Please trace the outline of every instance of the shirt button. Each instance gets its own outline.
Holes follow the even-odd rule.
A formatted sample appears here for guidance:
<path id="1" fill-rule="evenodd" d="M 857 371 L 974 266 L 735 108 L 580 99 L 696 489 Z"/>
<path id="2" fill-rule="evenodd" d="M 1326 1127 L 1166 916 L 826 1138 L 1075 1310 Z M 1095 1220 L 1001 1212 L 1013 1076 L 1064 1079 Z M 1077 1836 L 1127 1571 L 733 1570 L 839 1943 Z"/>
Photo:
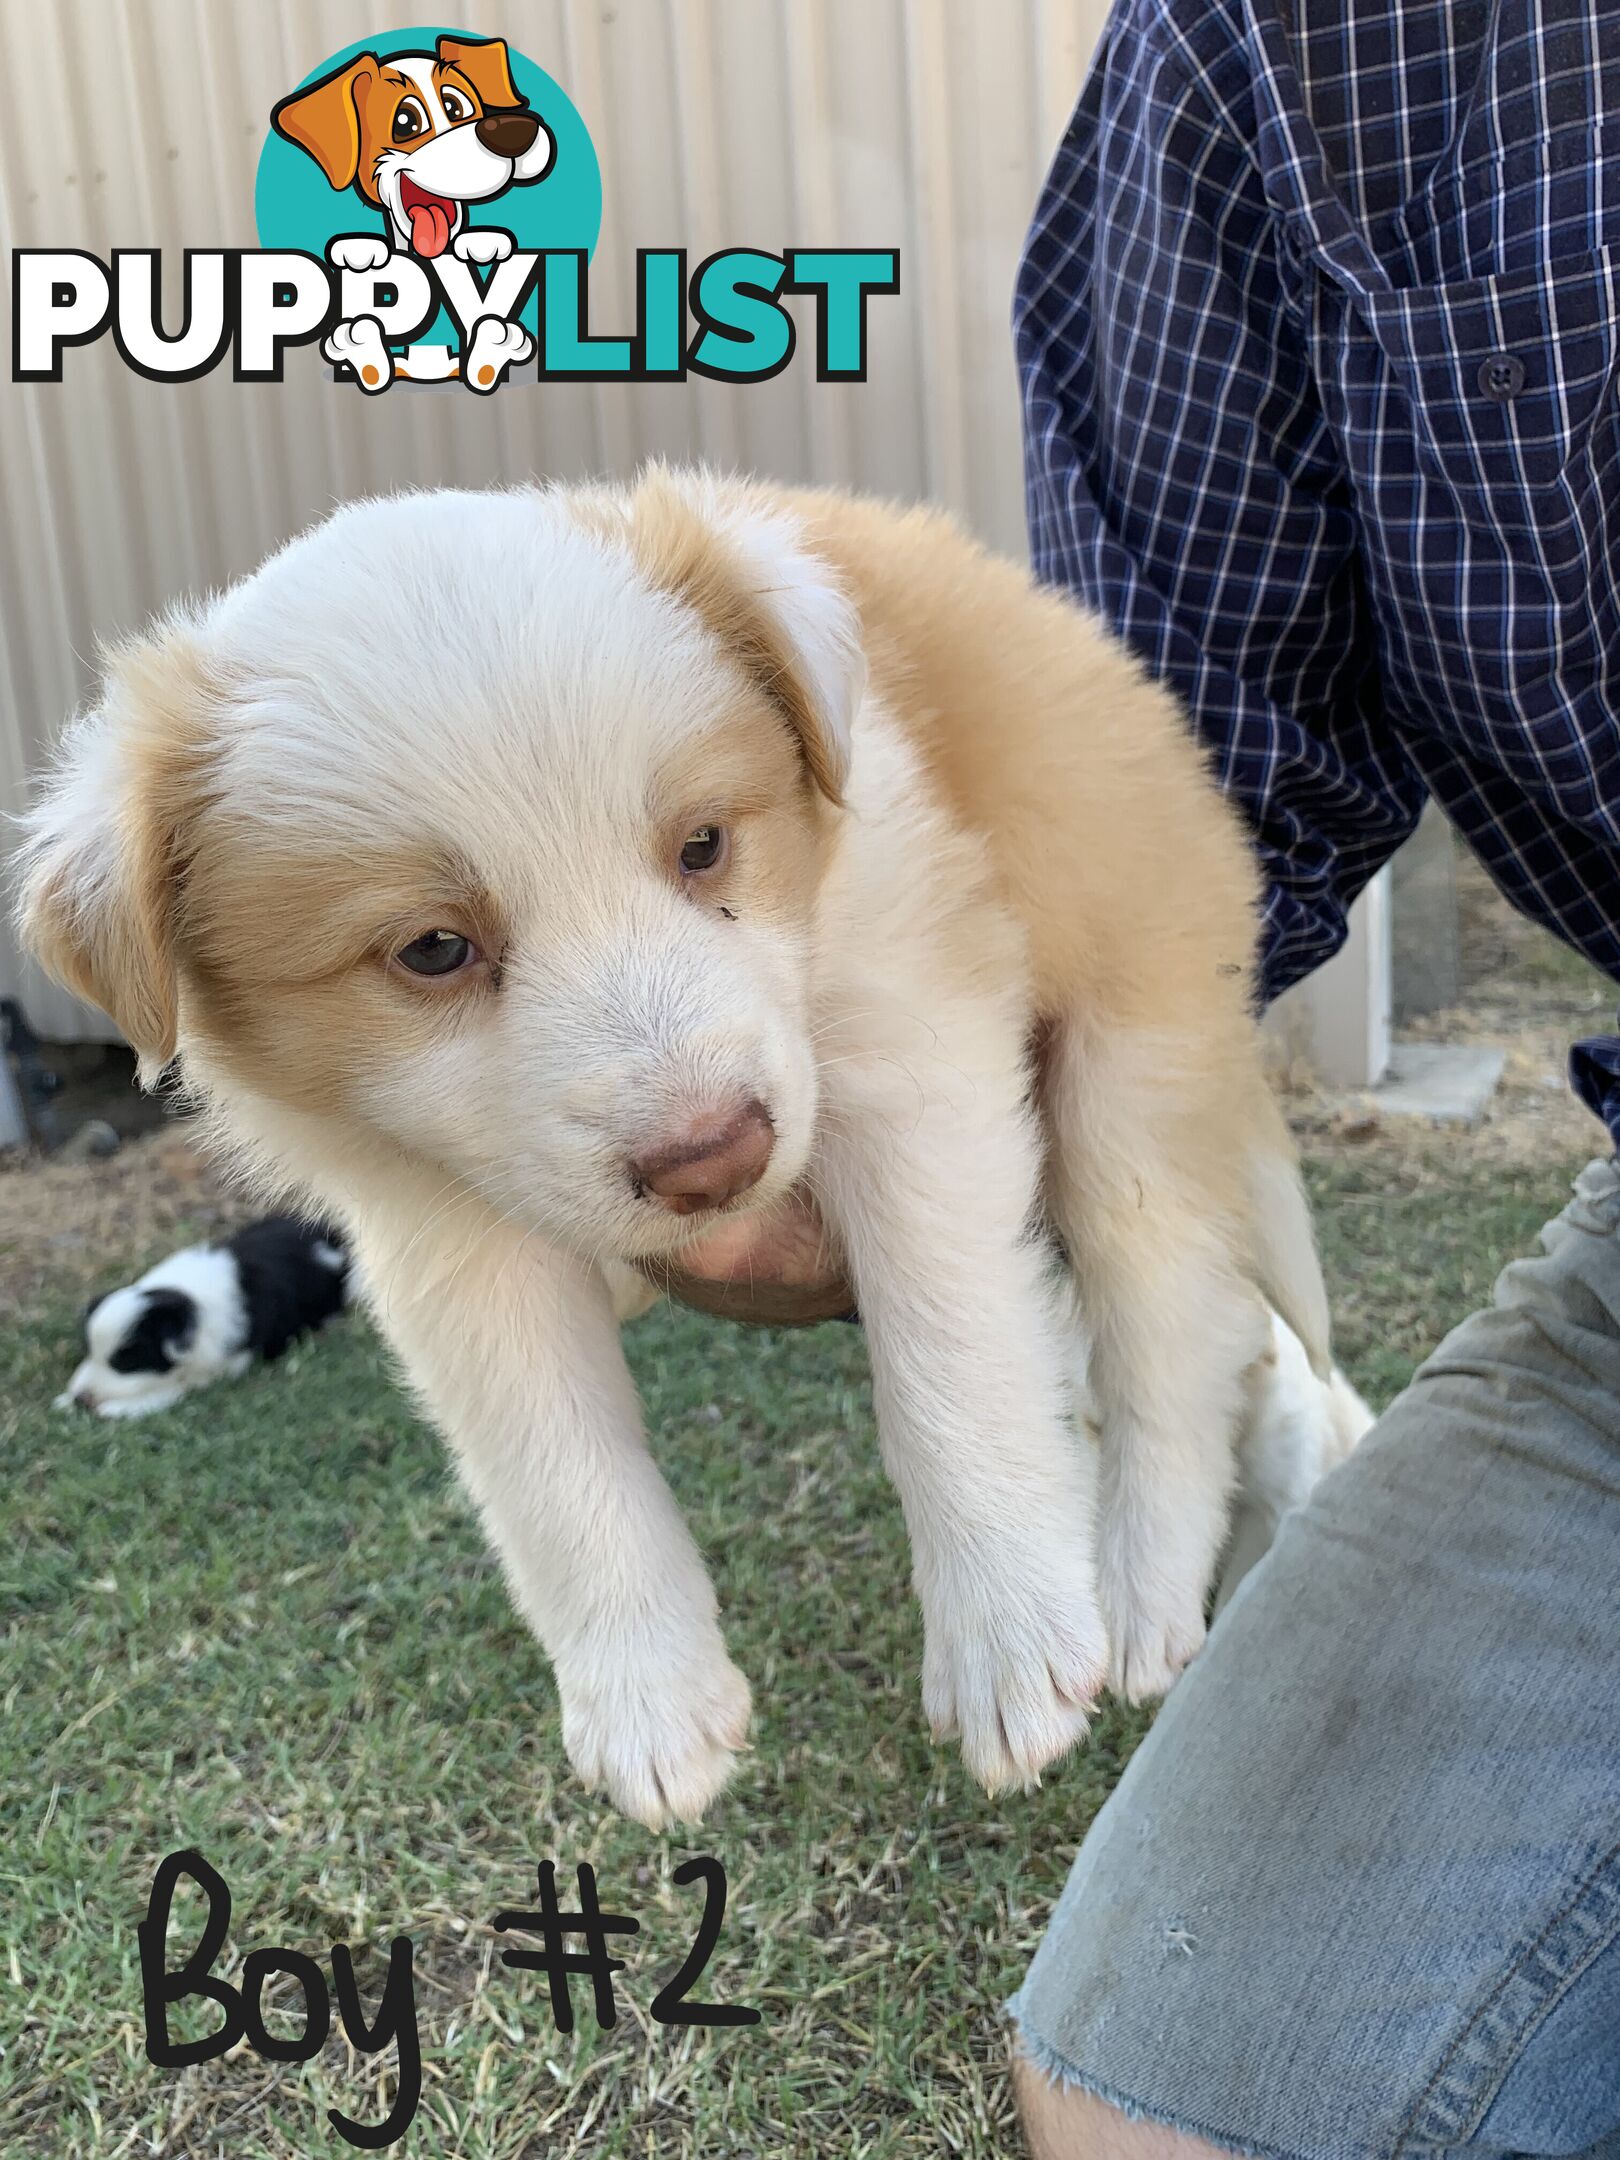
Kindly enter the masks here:
<path id="1" fill-rule="evenodd" d="M 1479 368 L 1478 381 L 1481 391 L 1493 401 L 1506 402 L 1518 395 L 1525 386 L 1526 370 L 1523 360 L 1515 354 L 1499 352 L 1488 356 Z"/>

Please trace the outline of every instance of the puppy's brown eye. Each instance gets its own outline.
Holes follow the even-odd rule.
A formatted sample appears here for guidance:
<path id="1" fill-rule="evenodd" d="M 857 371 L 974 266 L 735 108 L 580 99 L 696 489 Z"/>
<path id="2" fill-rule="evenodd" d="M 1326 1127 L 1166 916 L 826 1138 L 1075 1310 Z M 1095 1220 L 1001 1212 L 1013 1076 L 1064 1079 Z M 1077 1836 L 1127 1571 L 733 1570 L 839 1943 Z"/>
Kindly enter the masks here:
<path id="1" fill-rule="evenodd" d="M 413 97 L 406 97 L 401 103 L 395 113 L 392 125 L 392 138 L 397 143 L 410 141 L 427 132 L 428 125 L 426 112 L 420 101 Z"/>
<path id="2" fill-rule="evenodd" d="M 702 825 L 688 834 L 680 850 L 679 863 L 682 874 L 690 876 L 712 871 L 722 866 L 728 854 L 729 844 L 725 829 L 717 825 Z"/>
<path id="3" fill-rule="evenodd" d="M 441 91 L 441 102 L 447 118 L 453 125 L 457 125 L 471 117 L 471 107 L 459 93 L 447 87 Z"/>
<path id="4" fill-rule="evenodd" d="M 464 936 L 447 930 L 437 929 L 428 932 L 398 950 L 395 957 L 400 966 L 417 975 L 431 978 L 451 975 L 465 968 L 478 959 L 477 948 Z"/>

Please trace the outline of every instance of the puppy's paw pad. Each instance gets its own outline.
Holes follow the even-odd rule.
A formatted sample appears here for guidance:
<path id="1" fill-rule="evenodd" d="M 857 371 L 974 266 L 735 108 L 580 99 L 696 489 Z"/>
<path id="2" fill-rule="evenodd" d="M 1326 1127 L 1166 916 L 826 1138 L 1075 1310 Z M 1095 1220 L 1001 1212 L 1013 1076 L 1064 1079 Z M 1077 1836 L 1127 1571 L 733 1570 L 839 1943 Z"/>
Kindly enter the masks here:
<path id="1" fill-rule="evenodd" d="M 338 323 L 322 342 L 322 354 L 336 367 L 350 367 L 365 394 L 375 394 L 387 388 L 393 379 L 393 361 L 375 321 L 363 318 L 355 322 Z"/>
<path id="2" fill-rule="evenodd" d="M 484 265 L 505 261 L 513 252 L 515 243 L 512 234 L 498 228 L 484 227 L 469 227 L 458 234 L 452 245 L 452 254 L 462 261 Z"/>
<path id="3" fill-rule="evenodd" d="M 389 259 L 393 251 L 386 235 L 366 235 L 337 236 L 327 245 L 327 260 L 339 270 L 366 272 L 381 268 Z"/>
<path id="4" fill-rule="evenodd" d="M 496 388 L 507 369 L 525 362 L 534 349 L 534 340 L 520 324 L 503 322 L 493 318 L 486 318 L 476 326 L 463 366 L 463 378 L 468 387 L 481 394 L 486 394 Z"/>

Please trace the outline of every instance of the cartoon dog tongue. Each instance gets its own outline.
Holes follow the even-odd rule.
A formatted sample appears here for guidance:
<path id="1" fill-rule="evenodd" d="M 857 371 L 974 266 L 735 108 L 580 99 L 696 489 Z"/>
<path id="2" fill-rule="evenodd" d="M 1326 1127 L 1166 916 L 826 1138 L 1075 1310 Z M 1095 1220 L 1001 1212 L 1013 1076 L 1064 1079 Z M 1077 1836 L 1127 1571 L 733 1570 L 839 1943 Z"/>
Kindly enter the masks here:
<path id="1" fill-rule="evenodd" d="M 439 198 L 419 198 L 409 205 L 407 213 L 410 222 L 412 249 L 419 255 L 426 258 L 436 257 L 448 244 L 452 227 L 449 207 Z"/>

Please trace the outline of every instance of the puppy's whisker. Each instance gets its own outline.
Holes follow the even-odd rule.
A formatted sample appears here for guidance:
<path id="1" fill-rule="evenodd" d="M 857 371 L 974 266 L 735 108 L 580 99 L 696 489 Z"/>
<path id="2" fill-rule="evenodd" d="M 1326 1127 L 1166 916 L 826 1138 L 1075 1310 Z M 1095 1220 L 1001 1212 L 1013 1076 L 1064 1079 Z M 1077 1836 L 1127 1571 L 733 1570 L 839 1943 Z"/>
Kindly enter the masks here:
<path id="1" fill-rule="evenodd" d="M 440 1295 L 447 1298 L 474 1255 L 500 1230 L 512 1227 L 511 1218 L 501 1213 L 492 1213 L 491 1219 L 480 1227 L 471 1238 L 458 1262 L 440 1287 Z M 532 1229 L 525 1232 L 502 1270 L 492 1283 L 508 1272 L 530 1237 L 535 1234 Z"/>
<path id="2" fill-rule="evenodd" d="M 420 1243 L 440 1222 L 458 1206 L 477 1199 L 479 1195 L 460 1178 L 453 1175 L 436 1190 L 429 1203 L 431 1211 L 415 1231 L 390 1271 L 391 1285 L 400 1281 L 405 1266 Z M 451 1193 L 451 1198 L 439 1207 L 434 1205 L 446 1191 Z M 392 1288 L 389 1306 L 390 1317 L 392 1312 Z"/>
<path id="3" fill-rule="evenodd" d="M 516 1266 L 531 1238 L 538 1238 L 540 1232 L 532 1224 L 517 1241 L 488 1283 L 488 1294 L 494 1294 Z M 497 1218 L 494 1223 L 487 1223 L 455 1266 L 456 1270 L 444 1285 L 448 1293 L 475 1252 L 502 1228 L 508 1226 L 508 1218 Z"/>

